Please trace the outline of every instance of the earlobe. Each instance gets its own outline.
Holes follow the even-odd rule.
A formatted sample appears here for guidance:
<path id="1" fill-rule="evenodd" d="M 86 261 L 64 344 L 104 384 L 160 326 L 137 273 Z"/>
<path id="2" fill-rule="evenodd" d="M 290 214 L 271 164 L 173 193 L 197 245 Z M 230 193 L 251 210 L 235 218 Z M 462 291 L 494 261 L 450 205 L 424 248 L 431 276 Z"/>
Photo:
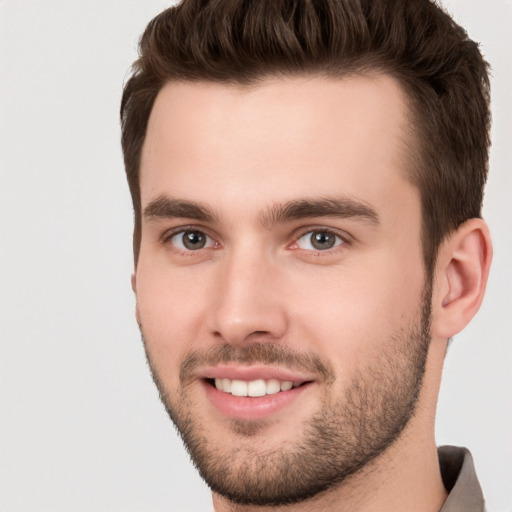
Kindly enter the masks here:
<path id="1" fill-rule="evenodd" d="M 450 338 L 459 332 L 467 325 L 477 312 L 483 299 L 487 282 L 492 256 L 492 245 L 488 228 L 483 219 L 476 218 L 468 220 L 443 242 L 439 250 L 434 281 L 434 288 L 432 310 L 432 335 L 445 339 Z"/>

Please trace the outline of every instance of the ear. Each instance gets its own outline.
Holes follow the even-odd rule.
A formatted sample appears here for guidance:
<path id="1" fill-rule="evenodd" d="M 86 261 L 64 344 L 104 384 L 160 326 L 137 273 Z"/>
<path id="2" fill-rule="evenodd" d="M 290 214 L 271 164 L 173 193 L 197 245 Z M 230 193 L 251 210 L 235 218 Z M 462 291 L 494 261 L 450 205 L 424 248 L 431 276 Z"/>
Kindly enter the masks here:
<path id="1" fill-rule="evenodd" d="M 136 298 L 136 273 L 134 272 L 131 277 L 131 285 L 132 289 L 135 294 Z M 140 320 L 140 316 L 139 311 L 138 304 L 136 301 L 136 307 L 135 314 L 137 323 L 140 328 L 141 323 Z"/>
<path id="2" fill-rule="evenodd" d="M 492 256 L 492 246 L 489 230 L 483 219 L 476 218 L 469 220 L 462 225 L 442 243 L 439 252 L 435 271 L 432 310 L 432 336 L 447 339 L 458 333 L 467 325 L 477 312 L 482 302 L 487 282 Z"/>

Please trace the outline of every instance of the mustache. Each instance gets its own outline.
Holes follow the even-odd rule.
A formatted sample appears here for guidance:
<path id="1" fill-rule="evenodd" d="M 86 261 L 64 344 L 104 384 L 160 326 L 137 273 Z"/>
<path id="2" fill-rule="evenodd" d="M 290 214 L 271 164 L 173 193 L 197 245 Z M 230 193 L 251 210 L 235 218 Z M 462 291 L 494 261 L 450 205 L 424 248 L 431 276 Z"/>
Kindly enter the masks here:
<path id="1" fill-rule="evenodd" d="M 299 370 L 311 373 L 328 382 L 335 381 L 335 374 L 329 362 L 322 360 L 318 355 L 311 352 L 301 353 L 284 346 L 268 343 L 257 343 L 245 346 L 235 346 L 227 344 L 220 345 L 204 350 L 194 350 L 185 357 L 180 366 L 180 382 L 184 385 L 194 378 L 197 368 L 204 366 L 216 366 L 220 364 L 230 364 L 234 363 L 246 365 L 256 364 L 275 365 L 285 367 L 292 370 Z"/>

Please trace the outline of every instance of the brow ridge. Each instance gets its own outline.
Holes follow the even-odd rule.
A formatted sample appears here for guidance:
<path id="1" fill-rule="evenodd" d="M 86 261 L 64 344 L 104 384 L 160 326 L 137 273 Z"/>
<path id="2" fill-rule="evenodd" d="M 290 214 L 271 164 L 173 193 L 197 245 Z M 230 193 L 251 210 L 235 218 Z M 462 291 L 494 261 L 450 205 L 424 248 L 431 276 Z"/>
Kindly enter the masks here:
<path id="1" fill-rule="evenodd" d="M 293 200 L 272 206 L 262 213 L 259 220 L 264 227 L 269 228 L 277 224 L 281 224 L 297 220 L 314 217 L 357 218 L 375 225 L 379 225 L 379 217 L 376 211 L 367 203 L 358 199 L 343 197 L 306 198 Z M 215 222 L 218 218 L 209 207 L 194 201 L 172 198 L 162 195 L 151 201 L 143 210 L 143 217 L 148 220 L 179 218 L 188 218 L 203 222 Z"/>
<path id="2" fill-rule="evenodd" d="M 270 207 L 261 217 L 261 223 L 266 227 L 271 227 L 276 224 L 313 217 L 357 218 L 368 222 L 374 225 L 378 225 L 380 221 L 377 212 L 366 202 L 348 197 L 323 197 L 318 199 L 311 199 L 307 198 L 290 201 Z"/>
<path id="3" fill-rule="evenodd" d="M 180 218 L 187 218 L 205 222 L 212 222 L 217 218 L 211 209 L 206 206 L 193 201 L 176 199 L 161 195 L 152 201 L 143 209 L 143 217 L 148 220 Z"/>

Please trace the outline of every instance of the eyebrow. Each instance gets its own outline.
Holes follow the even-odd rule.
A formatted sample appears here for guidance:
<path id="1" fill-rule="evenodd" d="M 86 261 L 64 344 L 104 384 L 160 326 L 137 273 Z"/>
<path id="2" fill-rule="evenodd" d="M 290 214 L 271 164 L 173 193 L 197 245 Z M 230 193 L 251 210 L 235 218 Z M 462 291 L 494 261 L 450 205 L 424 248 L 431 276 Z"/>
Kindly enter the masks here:
<path id="1" fill-rule="evenodd" d="M 160 196 L 152 201 L 143 209 L 143 217 L 148 220 L 180 218 L 185 218 L 205 222 L 213 222 L 217 218 L 209 208 L 193 201 L 175 199 L 164 196 Z"/>
<path id="2" fill-rule="evenodd" d="M 373 225 L 379 225 L 379 217 L 376 211 L 366 202 L 347 197 L 325 197 L 316 199 L 303 199 L 293 200 L 280 204 L 273 205 L 260 215 L 260 222 L 266 228 L 292 221 L 314 217 L 354 218 L 366 221 Z M 159 196 L 148 204 L 143 211 L 143 217 L 148 220 L 183 218 L 191 219 L 203 222 L 217 222 L 218 218 L 211 209 L 206 206 L 193 201 L 176 199 L 165 196 Z"/>
<path id="3" fill-rule="evenodd" d="M 261 223 L 266 227 L 271 227 L 277 224 L 313 217 L 354 218 L 369 222 L 371 224 L 377 226 L 380 222 L 377 212 L 368 204 L 362 201 L 347 197 L 326 197 L 317 199 L 305 199 L 293 200 L 280 205 L 271 206 L 261 217 Z"/>

